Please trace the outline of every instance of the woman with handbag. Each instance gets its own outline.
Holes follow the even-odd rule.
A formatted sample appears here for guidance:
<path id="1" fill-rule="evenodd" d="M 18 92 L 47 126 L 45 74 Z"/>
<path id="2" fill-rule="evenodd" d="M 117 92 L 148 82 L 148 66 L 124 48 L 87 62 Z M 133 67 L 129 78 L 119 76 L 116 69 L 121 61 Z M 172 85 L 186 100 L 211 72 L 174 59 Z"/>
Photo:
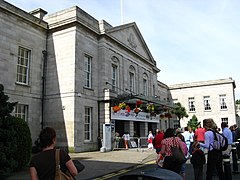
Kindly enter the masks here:
<path id="1" fill-rule="evenodd" d="M 56 151 L 55 149 L 56 137 L 56 133 L 54 129 L 50 127 L 45 127 L 40 133 L 39 137 L 41 146 L 42 146 L 43 150 L 34 156 L 33 156 L 30 162 L 30 172 L 31 180 L 51 180 L 55 179 L 56 171 L 56 164 L 55 155 Z M 67 173 L 67 169 L 71 174 L 72 176 L 76 176 L 78 173 L 76 168 L 73 162 L 70 157 L 65 151 L 61 150 L 60 149 L 59 155 L 60 153 L 60 168 L 63 173 Z"/>
<path id="2" fill-rule="evenodd" d="M 168 128 L 164 134 L 164 138 L 161 143 L 162 143 L 162 147 L 160 152 L 164 157 L 163 168 L 166 169 L 173 171 L 179 174 L 181 170 L 182 164 L 184 163 L 185 159 L 185 157 L 183 153 L 184 152 L 184 148 L 179 137 L 175 137 L 174 134 L 174 129 L 170 128 Z M 179 150 L 180 154 L 180 155 L 182 158 L 182 160 L 177 161 L 176 162 L 175 157 L 172 151 L 174 149 L 171 147 L 175 147 L 175 150 Z"/>

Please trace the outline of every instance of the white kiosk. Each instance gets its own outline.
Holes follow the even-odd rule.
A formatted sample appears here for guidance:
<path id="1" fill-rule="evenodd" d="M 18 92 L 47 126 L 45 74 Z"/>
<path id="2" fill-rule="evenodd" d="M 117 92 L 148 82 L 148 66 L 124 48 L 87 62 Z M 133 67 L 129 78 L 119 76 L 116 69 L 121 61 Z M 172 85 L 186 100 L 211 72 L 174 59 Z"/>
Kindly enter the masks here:
<path id="1" fill-rule="evenodd" d="M 111 124 L 103 124 L 103 139 L 102 146 L 100 150 L 102 152 L 111 151 L 112 147 L 111 146 Z"/>

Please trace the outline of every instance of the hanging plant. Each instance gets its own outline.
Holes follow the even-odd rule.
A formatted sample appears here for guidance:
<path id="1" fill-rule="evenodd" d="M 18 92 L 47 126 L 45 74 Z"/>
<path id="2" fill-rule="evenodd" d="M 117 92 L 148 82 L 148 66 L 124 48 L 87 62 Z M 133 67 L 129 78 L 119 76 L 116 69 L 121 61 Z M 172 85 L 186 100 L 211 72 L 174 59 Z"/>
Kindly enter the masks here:
<path id="1" fill-rule="evenodd" d="M 125 110 L 127 106 L 125 102 L 121 102 L 120 104 L 119 102 L 119 107 L 124 110 Z"/>
<path id="2" fill-rule="evenodd" d="M 137 116 L 139 112 L 143 111 L 139 108 L 137 107 L 134 109 L 133 110 L 135 114 L 135 116 Z"/>
<path id="3" fill-rule="evenodd" d="M 155 109 L 155 107 L 153 103 L 149 103 L 148 105 L 147 103 L 147 109 L 150 113 L 154 111 Z"/>
<path id="4" fill-rule="evenodd" d="M 129 106 L 127 106 L 126 109 L 127 112 L 130 112 L 131 110 Z"/>
<path id="5" fill-rule="evenodd" d="M 112 109 L 115 113 L 119 111 L 120 110 L 122 109 L 118 106 L 114 106 L 113 108 L 112 106 Z"/>
<path id="6" fill-rule="evenodd" d="M 166 113 L 165 116 L 166 117 L 168 118 L 172 118 L 172 115 L 170 113 Z"/>
<path id="7" fill-rule="evenodd" d="M 160 114 L 160 119 L 162 119 L 166 116 L 164 114 Z"/>
<path id="8" fill-rule="evenodd" d="M 136 100 L 136 107 L 141 108 L 142 108 L 142 106 L 143 102 L 140 100 Z"/>

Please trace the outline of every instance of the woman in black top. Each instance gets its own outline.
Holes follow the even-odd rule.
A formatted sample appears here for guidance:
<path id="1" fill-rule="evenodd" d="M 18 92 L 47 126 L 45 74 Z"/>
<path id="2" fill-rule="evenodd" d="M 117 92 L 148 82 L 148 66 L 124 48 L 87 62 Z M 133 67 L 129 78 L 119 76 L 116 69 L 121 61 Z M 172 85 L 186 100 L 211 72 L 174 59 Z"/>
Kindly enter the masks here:
<path id="1" fill-rule="evenodd" d="M 50 127 L 46 127 L 46 128 L 42 130 L 39 136 L 40 140 L 40 143 L 43 148 L 43 150 L 39 153 L 32 157 L 30 164 L 30 172 L 31 180 L 53 180 L 55 177 L 56 166 L 55 155 L 55 153 L 56 133 L 54 129 Z M 60 168 L 64 173 L 68 169 L 72 176 L 76 176 L 77 174 L 77 170 L 73 162 L 70 157 L 65 151 L 61 150 L 60 151 Z"/>

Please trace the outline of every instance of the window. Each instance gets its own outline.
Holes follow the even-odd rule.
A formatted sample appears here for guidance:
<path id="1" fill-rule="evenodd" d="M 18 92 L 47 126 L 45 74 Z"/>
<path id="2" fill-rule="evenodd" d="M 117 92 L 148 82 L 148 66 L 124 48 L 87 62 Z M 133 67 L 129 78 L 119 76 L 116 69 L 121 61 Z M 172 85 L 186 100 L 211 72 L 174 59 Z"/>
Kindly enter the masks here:
<path id="1" fill-rule="evenodd" d="M 219 95 L 220 105 L 220 109 L 222 110 L 223 109 L 227 109 L 226 100 L 226 95 Z"/>
<path id="2" fill-rule="evenodd" d="M 155 86 L 154 84 L 153 86 L 153 96 L 155 96 L 156 95 Z"/>
<path id="3" fill-rule="evenodd" d="M 211 110 L 210 97 L 211 96 L 204 96 L 204 110 L 207 111 Z"/>
<path id="4" fill-rule="evenodd" d="M 15 117 L 17 117 L 21 118 L 26 121 L 27 121 L 28 107 L 27 105 L 19 104 L 18 103 L 15 107 Z"/>
<path id="5" fill-rule="evenodd" d="M 87 141 L 91 141 L 91 130 L 92 126 L 91 128 L 92 118 L 92 108 L 90 107 L 85 107 L 85 114 L 84 129 L 84 140 Z"/>
<path id="6" fill-rule="evenodd" d="M 17 82 L 23 84 L 28 84 L 29 80 L 29 66 L 31 55 L 31 51 L 27 49 L 20 47 L 19 46 L 18 52 L 18 56 L 17 73 Z"/>
<path id="7" fill-rule="evenodd" d="M 112 91 L 116 92 L 117 90 L 117 66 L 116 65 L 112 65 Z"/>
<path id="8" fill-rule="evenodd" d="M 91 77 L 92 75 L 92 71 L 91 73 L 92 69 L 92 66 L 91 68 L 92 64 L 92 57 L 91 57 L 87 55 L 85 55 L 84 58 L 84 66 L 85 82 L 85 87 L 91 88 L 92 87 L 91 80 L 92 82 L 92 77 Z"/>
<path id="9" fill-rule="evenodd" d="M 189 104 L 189 111 L 191 112 L 195 112 L 195 98 L 194 97 L 190 97 L 188 98 Z"/>
<path id="10" fill-rule="evenodd" d="M 148 83 L 147 76 L 144 72 L 143 77 L 143 95 L 147 96 L 148 94 Z"/>
<path id="11" fill-rule="evenodd" d="M 177 120 L 173 120 L 173 127 L 174 129 L 179 127 L 179 121 Z"/>
<path id="12" fill-rule="evenodd" d="M 222 123 L 223 122 L 226 122 L 228 125 L 228 118 L 221 118 Z"/>
<path id="13" fill-rule="evenodd" d="M 130 72 L 129 73 L 129 88 L 130 92 L 134 92 L 135 90 L 135 85 L 134 87 L 135 81 L 134 73 Z"/>

